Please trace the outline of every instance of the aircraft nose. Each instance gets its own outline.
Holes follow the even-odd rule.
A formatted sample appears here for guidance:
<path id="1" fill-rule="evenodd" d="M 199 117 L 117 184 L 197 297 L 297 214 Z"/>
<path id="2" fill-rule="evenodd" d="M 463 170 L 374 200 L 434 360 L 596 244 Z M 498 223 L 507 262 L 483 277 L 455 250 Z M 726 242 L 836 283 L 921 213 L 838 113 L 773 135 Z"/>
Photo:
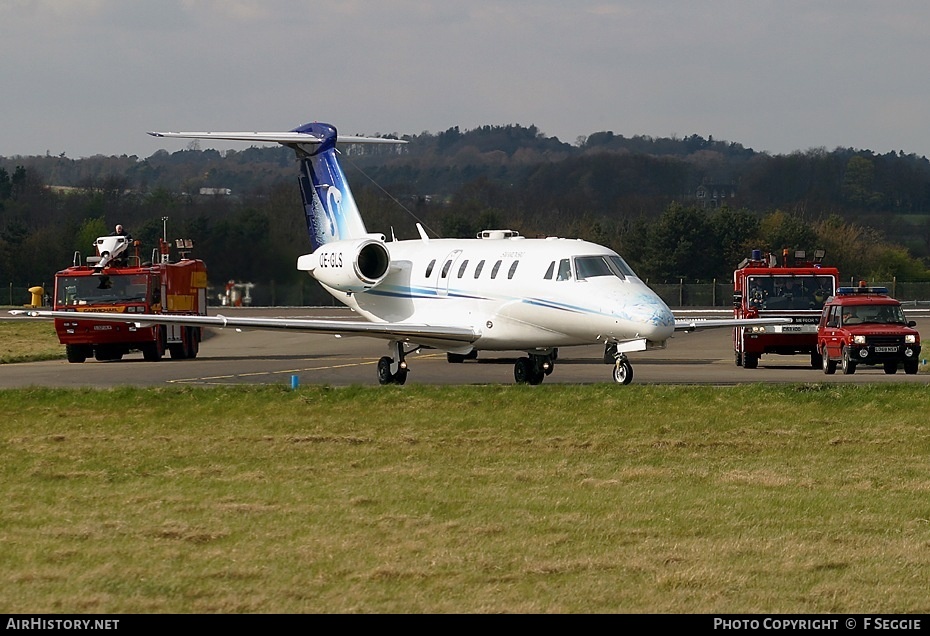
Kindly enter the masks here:
<path id="1" fill-rule="evenodd" d="M 624 309 L 630 321 L 636 324 L 639 337 L 644 337 L 648 340 L 656 342 L 666 341 L 674 332 L 675 319 L 671 311 L 657 294 L 647 287 L 643 287 L 631 303 L 629 298 Z"/>

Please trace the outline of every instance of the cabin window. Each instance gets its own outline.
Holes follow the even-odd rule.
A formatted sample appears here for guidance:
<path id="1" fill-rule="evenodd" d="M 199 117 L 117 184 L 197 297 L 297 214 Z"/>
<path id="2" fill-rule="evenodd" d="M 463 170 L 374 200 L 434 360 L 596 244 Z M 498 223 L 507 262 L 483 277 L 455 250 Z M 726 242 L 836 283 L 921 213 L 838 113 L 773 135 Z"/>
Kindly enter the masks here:
<path id="1" fill-rule="evenodd" d="M 514 261 L 510 268 L 508 272 L 508 279 L 512 279 L 516 271 L 519 261 Z"/>
<path id="2" fill-rule="evenodd" d="M 453 261 L 451 259 L 447 261 L 446 261 L 443 267 L 441 272 L 441 276 L 442 278 L 446 278 L 447 277 Z"/>
<path id="3" fill-rule="evenodd" d="M 570 259 L 561 259 L 559 263 L 559 267 L 556 281 L 557 280 L 560 281 L 570 280 L 571 278 Z"/>
<path id="4" fill-rule="evenodd" d="M 484 260 L 481 260 L 476 267 L 476 268 L 474 275 L 474 279 L 478 279 L 484 266 L 485 262 Z"/>
<path id="5" fill-rule="evenodd" d="M 429 263 L 426 269 L 425 278 L 429 278 L 432 272 L 436 262 L 435 258 L 429 262 Z"/>
<path id="6" fill-rule="evenodd" d="M 502 263 L 502 261 L 498 260 L 493 267 L 491 273 L 491 279 L 495 279 Z"/>
<path id="7" fill-rule="evenodd" d="M 460 266 L 458 270 L 457 276 L 458 278 L 462 278 L 469 262 L 468 259 L 465 259 Z"/>
<path id="8" fill-rule="evenodd" d="M 545 280 L 550 280 L 553 278 L 555 265 L 555 261 L 552 261 L 549 266 L 544 277 Z"/>

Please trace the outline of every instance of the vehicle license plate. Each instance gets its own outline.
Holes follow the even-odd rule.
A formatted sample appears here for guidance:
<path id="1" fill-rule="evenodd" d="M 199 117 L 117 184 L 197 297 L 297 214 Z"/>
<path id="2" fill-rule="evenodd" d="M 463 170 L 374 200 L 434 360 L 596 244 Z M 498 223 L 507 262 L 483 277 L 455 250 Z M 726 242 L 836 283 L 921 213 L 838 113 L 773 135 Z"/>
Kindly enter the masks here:
<path id="1" fill-rule="evenodd" d="M 897 352 L 898 348 L 897 346 L 877 346 L 874 350 L 878 353 L 892 353 Z"/>

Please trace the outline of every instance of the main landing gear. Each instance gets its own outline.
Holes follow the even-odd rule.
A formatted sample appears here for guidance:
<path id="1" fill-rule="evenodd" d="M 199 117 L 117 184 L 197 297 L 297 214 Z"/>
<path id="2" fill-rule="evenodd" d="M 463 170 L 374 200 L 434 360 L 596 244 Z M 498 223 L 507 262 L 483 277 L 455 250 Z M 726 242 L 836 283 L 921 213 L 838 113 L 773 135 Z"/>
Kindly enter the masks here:
<path id="1" fill-rule="evenodd" d="M 554 350 L 547 354 L 530 354 L 528 357 L 520 358 L 516 361 L 514 368 L 514 377 L 517 384 L 524 384 L 537 385 L 541 383 L 545 376 L 552 373 L 558 350 Z"/>
<path id="2" fill-rule="evenodd" d="M 390 346 L 394 349 L 394 357 L 386 356 L 380 358 L 377 365 L 378 380 L 381 385 L 393 384 L 402 385 L 406 382 L 408 369 L 405 359 L 406 354 L 416 351 L 419 347 L 406 351 L 403 342 L 392 342 Z"/>

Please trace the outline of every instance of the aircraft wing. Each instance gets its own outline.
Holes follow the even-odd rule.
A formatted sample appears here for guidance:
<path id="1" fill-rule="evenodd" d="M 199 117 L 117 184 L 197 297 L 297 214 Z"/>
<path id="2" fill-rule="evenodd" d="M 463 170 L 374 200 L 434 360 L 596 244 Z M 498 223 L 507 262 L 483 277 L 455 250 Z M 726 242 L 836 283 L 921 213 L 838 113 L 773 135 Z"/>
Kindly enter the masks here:
<path id="1" fill-rule="evenodd" d="M 710 328 L 727 328 L 766 325 L 789 324 L 793 321 L 791 318 L 784 317 L 762 318 L 749 318 L 739 319 L 731 318 L 727 319 L 711 318 L 675 318 L 675 330 L 687 332 Z"/>
<path id="2" fill-rule="evenodd" d="M 378 323 L 363 321 L 342 321 L 288 318 L 230 317 L 220 315 L 212 316 L 145 314 L 118 314 L 99 312 L 82 312 L 24 309 L 9 311 L 11 315 L 37 319 L 93 320 L 131 323 L 141 327 L 157 324 L 176 324 L 180 325 L 221 328 L 273 330 L 288 330 L 340 336 L 361 336 L 409 342 L 427 346 L 460 346 L 477 341 L 479 334 L 470 329 L 435 325 L 398 323 Z"/>

